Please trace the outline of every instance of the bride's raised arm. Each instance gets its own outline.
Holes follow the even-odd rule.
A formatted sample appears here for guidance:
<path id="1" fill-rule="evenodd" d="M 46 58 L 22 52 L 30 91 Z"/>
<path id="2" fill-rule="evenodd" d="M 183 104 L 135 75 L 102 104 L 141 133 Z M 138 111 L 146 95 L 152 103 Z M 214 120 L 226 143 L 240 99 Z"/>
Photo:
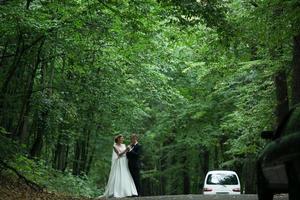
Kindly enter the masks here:
<path id="1" fill-rule="evenodd" d="M 123 151 L 119 151 L 119 150 L 114 144 L 113 148 L 115 152 L 118 156 L 121 156 L 127 153 L 128 152 L 128 148 L 127 148 Z"/>

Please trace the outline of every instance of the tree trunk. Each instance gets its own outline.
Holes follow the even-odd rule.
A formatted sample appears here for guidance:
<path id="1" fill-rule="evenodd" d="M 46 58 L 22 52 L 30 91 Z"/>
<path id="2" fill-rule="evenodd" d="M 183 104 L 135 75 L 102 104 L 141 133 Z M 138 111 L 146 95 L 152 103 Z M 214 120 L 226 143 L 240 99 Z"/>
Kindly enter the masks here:
<path id="1" fill-rule="evenodd" d="M 183 151 L 184 153 L 182 162 L 183 164 L 183 194 L 189 194 L 190 192 L 190 182 L 189 171 L 189 167 L 188 158 L 186 154 L 187 154 L 187 150 L 185 148 Z"/>
<path id="2" fill-rule="evenodd" d="M 166 193 L 167 178 L 164 172 L 168 167 L 168 156 L 169 156 L 167 151 L 165 150 L 164 150 L 159 153 L 161 153 L 160 156 L 159 170 L 161 171 L 159 179 L 160 185 L 160 190 L 159 194 L 161 195 L 165 195 Z M 173 138 L 173 137 L 168 136 L 168 138 L 167 136 L 163 142 L 162 147 L 162 148 L 166 147 L 174 141 Z"/>
<path id="3" fill-rule="evenodd" d="M 2 52 L 2 56 L 0 62 L 0 69 L 2 69 L 5 55 L 7 51 L 8 45 L 8 40 L 5 44 L 4 48 Z"/>
<path id="4" fill-rule="evenodd" d="M 203 153 L 202 158 L 203 162 L 202 160 L 202 165 L 201 165 L 203 177 L 205 177 L 207 173 L 209 170 L 209 164 L 210 160 L 209 151 L 205 146 L 204 148 L 204 150 L 202 146 L 201 152 L 202 151 Z"/>
<path id="5" fill-rule="evenodd" d="M 27 0 L 26 3 L 26 9 L 28 10 L 30 6 L 30 5 L 33 0 Z"/>
<path id="6" fill-rule="evenodd" d="M 4 115 L 6 107 L 5 104 L 7 101 L 7 93 L 9 84 L 12 79 L 13 75 L 14 76 L 17 69 L 20 64 L 21 59 L 24 47 L 23 35 L 20 33 L 18 37 L 18 41 L 16 45 L 16 48 L 12 64 L 9 66 L 8 71 L 2 84 L 0 94 L 0 113 L 4 114 L 3 115 L 1 120 L 1 124 L 6 124 L 7 116 L 5 113 Z M 6 127 L 4 128 L 8 129 L 8 127 Z"/>
<path id="7" fill-rule="evenodd" d="M 21 131 L 22 131 L 21 137 L 20 139 L 21 141 L 26 143 L 27 139 L 28 141 L 29 136 L 28 127 L 29 121 L 29 117 L 27 116 L 24 117 L 24 122 L 23 127 Z"/>
<path id="8" fill-rule="evenodd" d="M 29 80 L 28 88 L 26 94 L 24 98 L 23 103 L 19 117 L 18 123 L 16 128 L 13 134 L 15 138 L 19 138 L 17 139 L 24 138 L 22 135 L 25 134 L 22 132 L 24 124 L 24 120 L 25 116 L 27 116 L 29 112 L 30 101 L 33 90 L 34 82 L 34 78 L 35 80 L 37 70 L 41 62 L 41 54 L 45 39 L 43 39 L 40 44 L 37 54 L 37 59 L 34 65 L 34 67 L 31 76 Z"/>
<path id="9" fill-rule="evenodd" d="M 43 146 L 43 141 L 46 130 L 48 114 L 48 107 L 47 105 L 42 107 L 44 108 L 40 111 L 38 111 L 37 118 L 37 122 L 36 137 L 33 145 L 30 151 L 30 156 L 33 157 L 39 157 L 41 153 Z M 48 96 L 47 92 L 45 88 L 46 82 L 45 78 L 46 72 L 46 65 L 40 65 L 42 66 L 41 73 L 41 84 L 43 87 L 43 98 L 48 98 Z M 44 100 L 41 102 L 45 102 Z"/>
<path id="10" fill-rule="evenodd" d="M 204 185 L 203 184 L 204 180 L 206 175 L 209 170 L 210 158 L 209 150 L 204 146 L 200 146 L 200 150 L 199 148 L 200 154 L 200 167 L 199 171 L 201 172 L 199 182 L 199 188 L 201 188 L 202 189 Z"/>
<path id="11" fill-rule="evenodd" d="M 256 194 L 256 181 L 257 183 L 256 176 L 256 160 L 252 158 L 246 158 L 244 163 L 243 170 L 245 190 L 245 194 Z"/>
<path id="12" fill-rule="evenodd" d="M 69 148 L 67 144 L 64 144 L 64 141 L 62 140 L 63 136 L 61 135 L 58 139 L 58 140 L 55 151 L 54 156 L 53 164 L 53 168 L 58 170 L 63 171 L 66 169 L 67 165 L 68 152 Z"/>
<path id="13" fill-rule="evenodd" d="M 90 154 L 87 162 L 86 171 L 87 176 L 89 174 L 91 167 L 94 157 L 95 153 L 95 148 L 93 148 L 92 151 L 91 156 Z"/>
<path id="14" fill-rule="evenodd" d="M 277 120 L 277 126 L 282 121 L 289 111 L 288 91 L 287 83 L 287 79 L 285 71 L 281 70 L 282 71 L 279 71 L 275 77 L 275 82 L 277 101 L 277 106 L 276 110 Z"/>
<path id="15" fill-rule="evenodd" d="M 75 155 L 73 165 L 73 175 L 81 175 L 85 173 L 86 173 L 86 169 L 87 153 L 87 144 L 85 140 L 86 139 L 79 139 L 76 141 L 75 150 Z"/>
<path id="16" fill-rule="evenodd" d="M 292 71 L 292 105 L 296 105 L 296 104 L 300 103 L 300 34 L 296 36 L 295 35 L 294 40 L 293 56 Z"/>
<path id="17" fill-rule="evenodd" d="M 48 115 L 48 111 L 41 111 L 41 113 L 39 117 L 38 115 L 37 124 L 37 128 L 36 137 L 33 146 L 31 148 L 30 153 L 30 157 L 39 157 L 41 154 L 42 149 L 43 145 L 43 140 L 44 134 L 46 130 L 46 120 Z"/>
<path id="18" fill-rule="evenodd" d="M 35 75 L 36 77 L 37 66 L 34 67 L 36 68 L 34 68 L 28 84 L 29 85 L 25 96 L 23 102 L 17 125 L 17 126 L 14 131 L 13 136 L 14 134 L 14 138 L 19 139 L 24 138 L 24 134 L 23 130 L 26 115 L 27 117 L 30 109 L 29 107 L 30 105 L 30 101 L 33 90 Z"/>
<path id="19" fill-rule="evenodd" d="M 213 161 L 214 167 L 216 170 L 219 166 L 219 157 L 218 146 L 216 145 L 215 144 L 214 148 L 213 152 L 214 150 L 214 155 L 213 153 L 214 156 Z"/>

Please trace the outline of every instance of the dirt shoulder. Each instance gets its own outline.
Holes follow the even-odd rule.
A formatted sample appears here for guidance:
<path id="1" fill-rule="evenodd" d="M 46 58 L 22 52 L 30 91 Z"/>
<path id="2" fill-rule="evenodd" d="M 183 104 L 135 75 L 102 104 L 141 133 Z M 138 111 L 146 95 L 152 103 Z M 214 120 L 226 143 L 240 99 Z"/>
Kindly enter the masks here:
<path id="1" fill-rule="evenodd" d="M 21 180 L 17 178 L 9 178 L 3 175 L 0 175 L 0 200 L 80 200 L 89 200 L 91 199 L 83 198 L 76 198 L 68 196 L 61 194 L 50 193 L 44 190 L 39 190 L 29 186 Z"/>

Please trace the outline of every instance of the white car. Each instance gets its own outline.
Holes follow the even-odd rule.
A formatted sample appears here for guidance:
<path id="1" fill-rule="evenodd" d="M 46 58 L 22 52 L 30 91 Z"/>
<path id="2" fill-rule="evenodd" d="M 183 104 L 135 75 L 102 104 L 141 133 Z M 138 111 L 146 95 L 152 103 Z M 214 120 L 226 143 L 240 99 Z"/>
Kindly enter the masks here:
<path id="1" fill-rule="evenodd" d="M 203 189 L 203 193 L 204 195 L 215 194 L 223 194 L 236 195 L 241 194 L 241 190 L 240 183 L 237 173 L 233 171 L 217 170 L 219 171 L 209 171 L 206 176 Z"/>

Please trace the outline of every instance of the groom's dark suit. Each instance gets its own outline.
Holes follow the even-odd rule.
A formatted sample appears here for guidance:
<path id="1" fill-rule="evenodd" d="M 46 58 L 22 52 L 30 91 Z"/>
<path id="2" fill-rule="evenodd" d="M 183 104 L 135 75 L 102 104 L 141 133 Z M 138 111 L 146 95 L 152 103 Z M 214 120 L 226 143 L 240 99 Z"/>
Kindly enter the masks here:
<path id="1" fill-rule="evenodd" d="M 139 195 L 141 195 L 140 176 L 140 172 L 141 164 L 140 160 L 141 152 L 141 146 L 138 142 L 136 145 L 132 145 L 132 150 L 129 152 L 127 152 L 128 163 L 129 169 L 135 184 L 138 194 Z"/>

